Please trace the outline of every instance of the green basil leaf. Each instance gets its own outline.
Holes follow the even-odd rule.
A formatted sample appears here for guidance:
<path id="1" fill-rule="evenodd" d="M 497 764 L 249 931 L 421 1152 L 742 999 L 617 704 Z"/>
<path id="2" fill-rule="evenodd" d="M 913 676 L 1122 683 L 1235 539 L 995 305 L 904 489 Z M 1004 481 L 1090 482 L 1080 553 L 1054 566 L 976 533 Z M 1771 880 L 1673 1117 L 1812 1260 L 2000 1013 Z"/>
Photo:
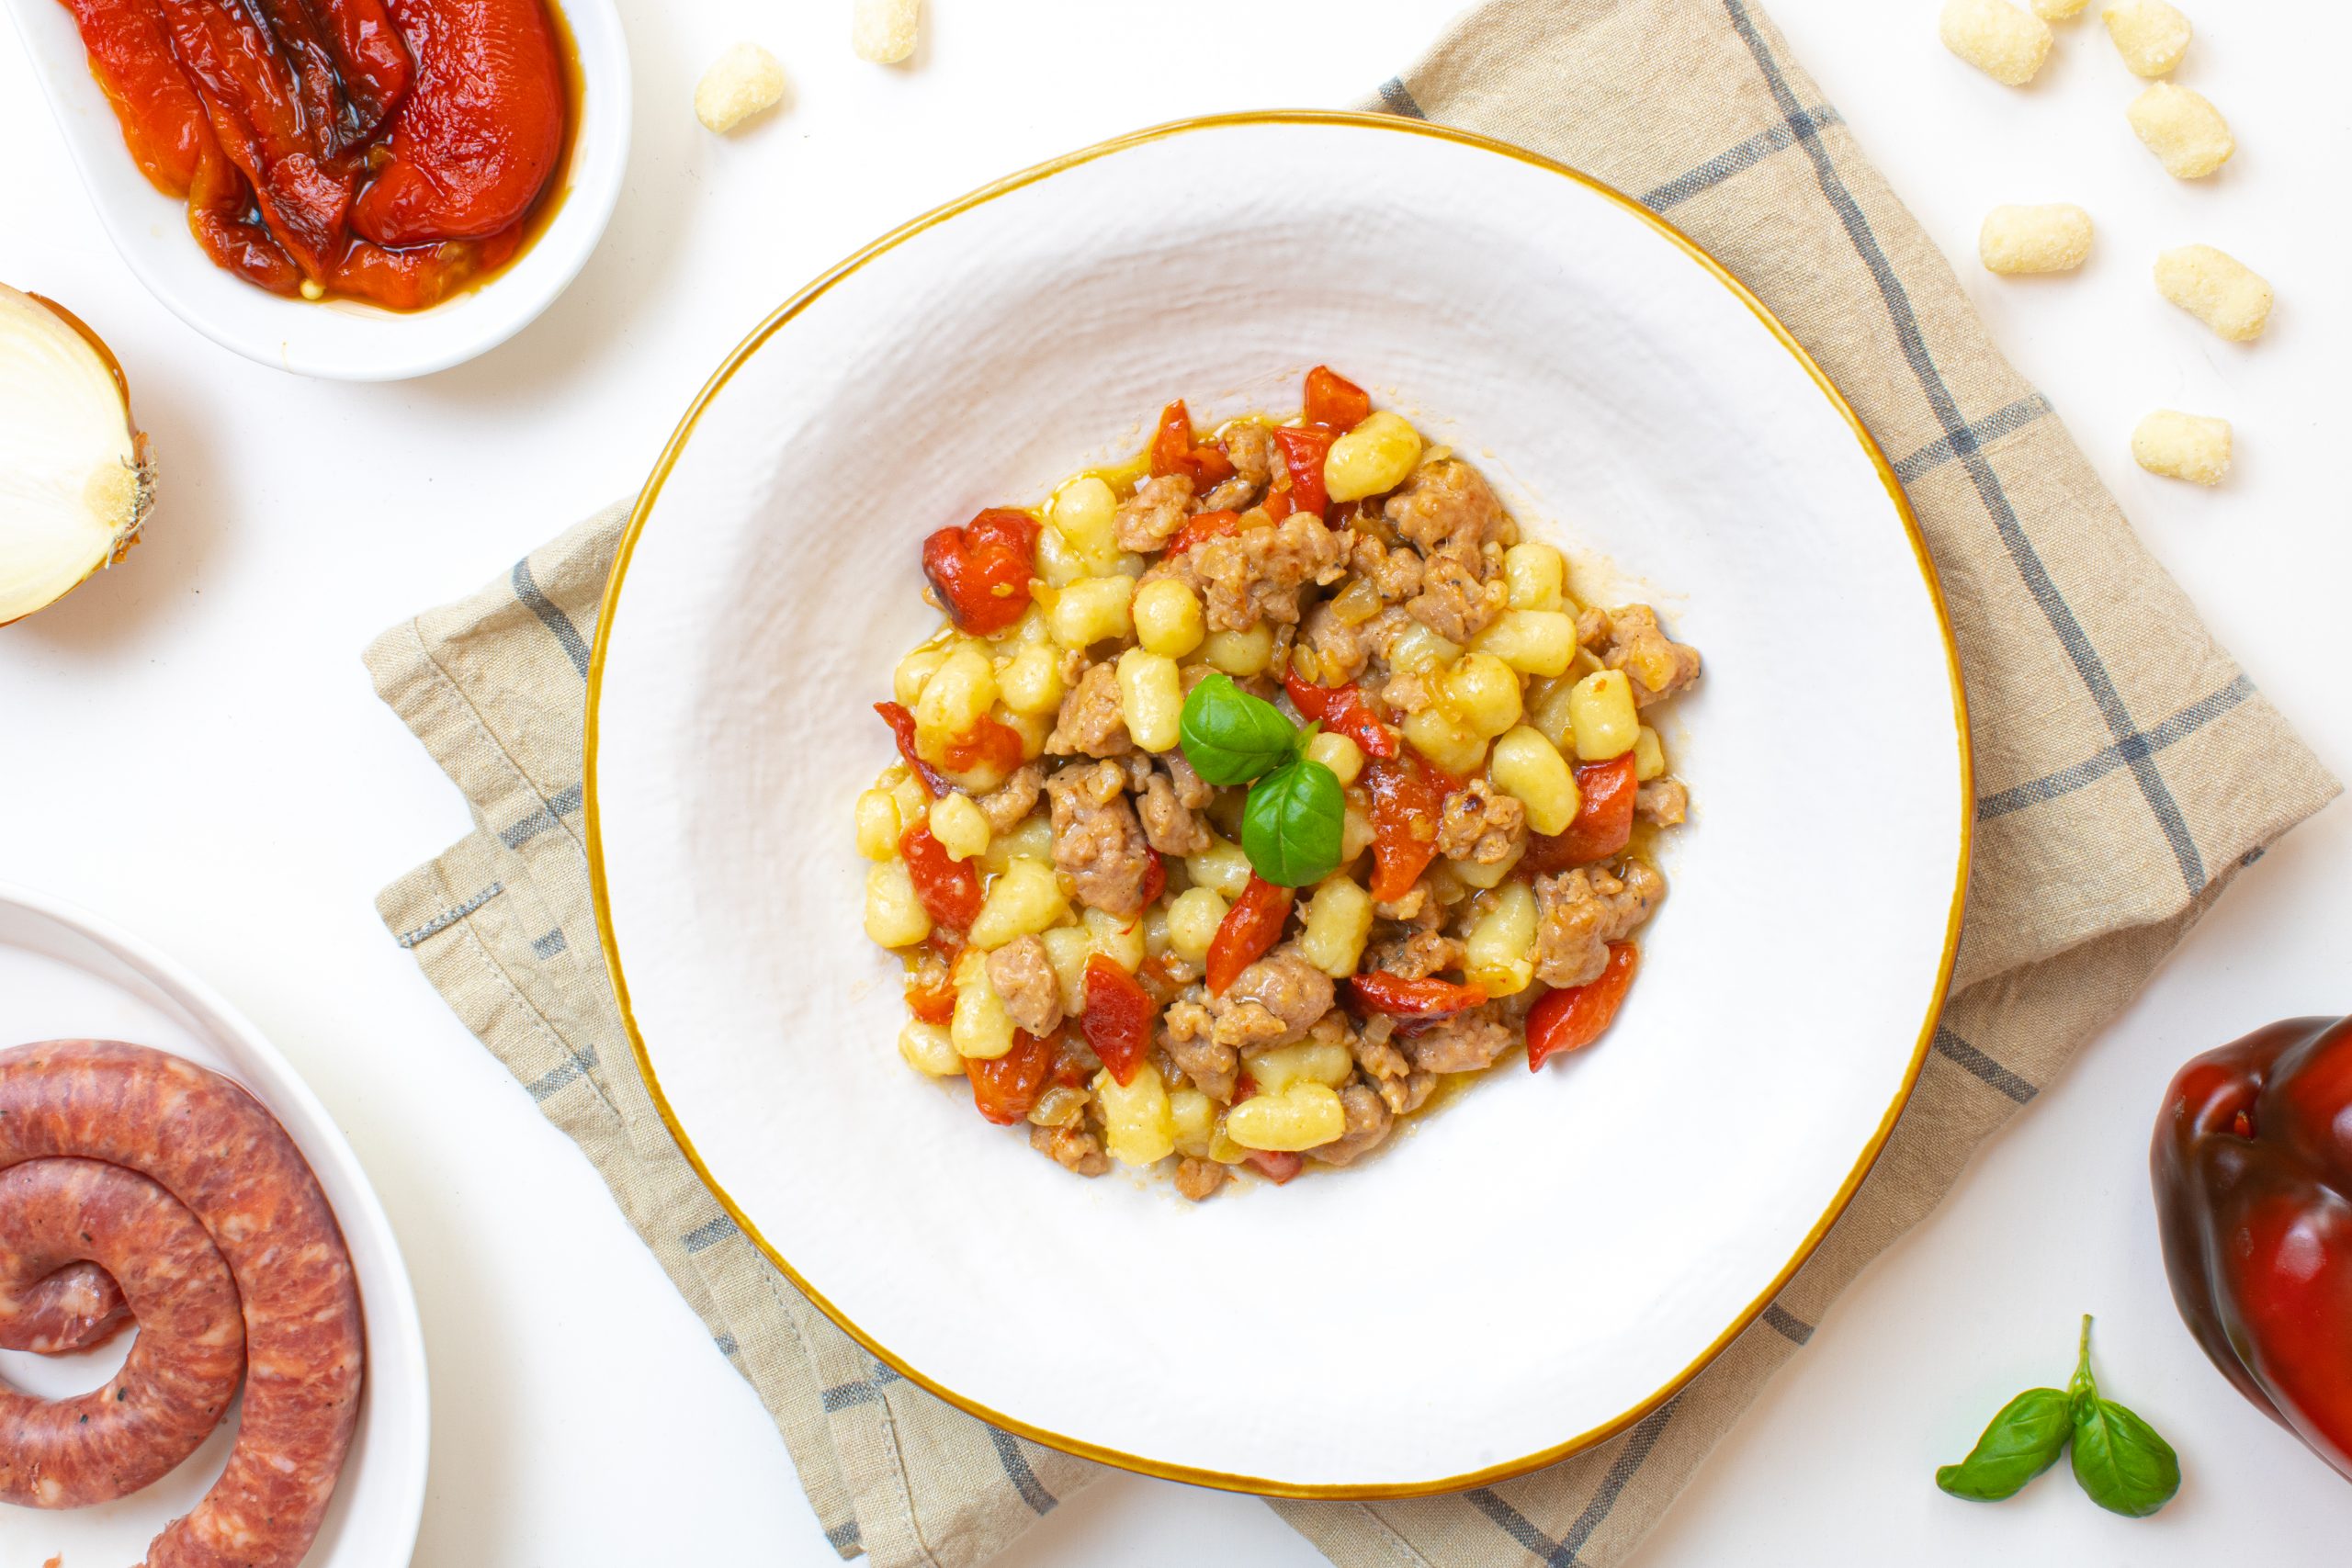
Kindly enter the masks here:
<path id="1" fill-rule="evenodd" d="M 2172 1447 L 2132 1410 L 2099 1395 L 2088 1358 L 2092 1318 L 2086 1314 L 2081 1326 L 2077 1367 L 2069 1385 L 2072 1417 L 2072 1467 L 2078 1483 L 2093 1502 L 2111 1512 L 2132 1517 L 2148 1517 L 2160 1509 L 2177 1494 L 2180 1482 L 2179 1460 Z"/>
<path id="2" fill-rule="evenodd" d="M 2141 1518 L 2157 1512 L 2177 1494 L 2180 1482 L 2179 1460 L 2171 1446 L 2134 1412 L 2111 1400 L 2094 1397 L 2081 1404 L 2074 1414 L 2072 1464 L 2076 1480 L 2093 1502 L 2113 1513 Z"/>
<path id="3" fill-rule="evenodd" d="M 1242 827 L 1242 848 L 1258 874 L 1271 884 L 1295 887 L 1327 877 L 1339 864 L 1345 807 L 1342 788 L 1333 772 L 1322 763 L 1298 758 L 1284 764 L 1255 784 L 1245 801 Z"/>
<path id="4" fill-rule="evenodd" d="M 1937 1486 L 1951 1495 L 1973 1500 L 1993 1501 L 2008 1498 L 2057 1461 L 2073 1431 L 2072 1400 L 2066 1391 L 2036 1387 L 2016 1396 L 1996 1415 L 1963 1461 L 1940 1467 L 1936 1473 Z"/>
<path id="5" fill-rule="evenodd" d="M 1282 765 L 1291 754 L 1297 732 L 1275 706 L 1239 690 L 1227 675 L 1215 672 L 1200 682 L 1186 697 L 1180 716 L 1180 739 L 1182 751 L 1197 774 L 1214 785 L 1241 784 Z"/>

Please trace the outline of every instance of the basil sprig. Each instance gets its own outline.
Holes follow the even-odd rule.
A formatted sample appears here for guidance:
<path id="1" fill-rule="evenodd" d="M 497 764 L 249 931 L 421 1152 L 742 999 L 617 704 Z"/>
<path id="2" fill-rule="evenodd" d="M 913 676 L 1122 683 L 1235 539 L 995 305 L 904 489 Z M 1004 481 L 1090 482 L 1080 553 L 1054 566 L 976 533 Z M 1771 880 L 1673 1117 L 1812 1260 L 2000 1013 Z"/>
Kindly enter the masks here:
<path id="1" fill-rule="evenodd" d="M 2177 1453 L 2145 1421 L 2125 1406 L 2099 1395 L 2087 1357 L 2092 1317 L 2085 1314 L 2079 1337 L 2077 1367 L 2066 1389 L 2035 1388 L 2019 1394 L 2000 1409 L 1964 1461 L 1937 1470 L 1937 1485 L 1949 1494 L 1968 1499 L 1992 1501 L 2009 1497 L 2052 1464 L 2072 1444 L 2072 1471 L 2084 1492 L 2099 1506 L 2132 1518 L 2154 1514 L 2177 1492 L 2180 1475 Z"/>
<path id="2" fill-rule="evenodd" d="M 1272 885 L 1296 886 L 1322 879 L 1338 867 L 1345 810 L 1343 788 L 1330 768 L 1304 757 L 1303 749 L 1314 728 L 1301 733 L 1274 705 L 1239 690 L 1227 675 L 1215 672 L 1200 682 L 1187 696 L 1180 716 L 1180 743 L 1194 772 L 1212 784 L 1233 785 L 1255 781 L 1244 804 L 1241 847 L 1258 874 Z"/>
<path id="3" fill-rule="evenodd" d="M 2079 1485 L 2095 1503 L 2111 1512 L 2136 1518 L 2154 1514 L 2176 1495 L 2181 1479 L 2176 1450 L 2146 1422 L 2124 1405 L 2100 1396 L 2087 1359 L 2091 1320 L 2086 1314 L 2082 1325 L 2077 1369 L 2068 1386 L 2072 1404 L 2072 1468 Z"/>
<path id="4" fill-rule="evenodd" d="M 1203 779 L 1216 785 L 1238 785 L 1277 768 L 1291 757 L 1297 742 L 1297 731 L 1274 705 L 1241 691 L 1225 673 L 1214 673 L 1202 680 L 1186 697 L 1180 716 L 1180 740 L 1187 761 Z"/>

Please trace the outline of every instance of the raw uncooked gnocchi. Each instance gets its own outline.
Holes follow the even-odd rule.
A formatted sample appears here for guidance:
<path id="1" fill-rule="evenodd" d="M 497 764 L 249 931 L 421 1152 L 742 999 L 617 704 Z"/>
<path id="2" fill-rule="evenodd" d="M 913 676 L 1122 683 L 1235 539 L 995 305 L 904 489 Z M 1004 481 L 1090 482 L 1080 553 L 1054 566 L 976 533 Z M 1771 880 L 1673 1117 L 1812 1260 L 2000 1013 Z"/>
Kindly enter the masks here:
<path id="1" fill-rule="evenodd" d="M 730 46 L 705 73 L 695 91 L 695 108 L 698 118 L 711 131 L 723 133 L 780 102 L 786 85 L 782 66 L 773 54 L 756 43 L 742 41 Z"/>
<path id="2" fill-rule="evenodd" d="M 2100 14 L 2111 39 L 2128 68 L 2142 78 L 2159 78 L 2169 74 L 2177 67 L 2190 41 L 2193 30 L 2188 17 L 2165 0 L 2109 0 Z"/>
<path id="3" fill-rule="evenodd" d="M 2192 415 L 2174 410 L 2159 410 L 2143 419 L 2132 435 L 2132 449 L 2135 461 L 2149 472 L 2210 486 L 2218 484 L 2229 469 L 2232 455 L 2232 426 L 2227 420 Z"/>
<path id="4" fill-rule="evenodd" d="M 2197 243 L 2161 253 L 2154 266 L 2155 286 L 2166 299 L 2200 319 L 2220 336 L 2233 342 L 2250 341 L 2263 333 L 2275 298 L 2270 284 L 2240 261 L 2213 247 Z"/>
<path id="5" fill-rule="evenodd" d="M 2229 160 L 2235 147 L 2227 123 L 2217 108 L 2199 94 L 2169 83 L 2158 83 L 2143 92 L 2126 110 L 2129 120 L 2136 134 L 2173 176 L 2190 180 L 2211 175 Z"/>
<path id="6" fill-rule="evenodd" d="M 1942 41 L 1951 51 L 2005 85 L 2021 86 L 2031 81 L 2048 54 L 2052 37 L 2047 25 L 2038 16 L 2005 0 L 1947 0 L 1939 24 Z"/>
<path id="7" fill-rule="evenodd" d="M 2052 273 L 2079 268 L 2089 252 L 2094 232 L 2089 216 L 2081 207 L 2064 203 L 2035 206 L 2004 206 L 1994 209 L 1985 218 L 1980 232 L 1979 247 L 1982 263 L 1990 271 L 2000 274 Z"/>

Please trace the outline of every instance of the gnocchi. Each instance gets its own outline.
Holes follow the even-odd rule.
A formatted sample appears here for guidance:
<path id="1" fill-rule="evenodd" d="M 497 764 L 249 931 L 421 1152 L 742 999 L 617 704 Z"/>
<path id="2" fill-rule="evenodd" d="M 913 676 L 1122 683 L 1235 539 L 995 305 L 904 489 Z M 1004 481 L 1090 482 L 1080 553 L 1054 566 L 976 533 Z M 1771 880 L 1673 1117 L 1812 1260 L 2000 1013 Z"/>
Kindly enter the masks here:
<path id="1" fill-rule="evenodd" d="M 2225 119 L 2211 103 L 2195 91 L 2162 81 L 2143 91 L 2127 108 L 2127 118 L 2136 135 L 2175 178 L 2194 179 L 2210 175 L 2224 164 L 2234 152 L 2234 141 Z"/>
<path id="2" fill-rule="evenodd" d="M 2154 267 L 2154 279 L 2159 292 L 2170 302 L 2199 319 L 2218 335 L 2231 342 L 2247 342 L 2262 335 L 2275 299 L 2271 287 L 2264 278 L 2229 254 L 2209 245 L 2195 244 L 2160 253 Z"/>
<path id="3" fill-rule="evenodd" d="M 921 0 L 854 0 L 852 39 L 853 51 L 862 60 L 879 64 L 898 64 L 909 59 L 914 53 L 920 36 Z"/>
<path id="4" fill-rule="evenodd" d="M 1581 761 L 1609 761 L 1634 748 L 1641 728 L 1629 678 L 1620 670 L 1602 670 L 1582 678 L 1572 690 L 1568 700 L 1570 722 L 1577 756 Z"/>
<path id="5" fill-rule="evenodd" d="M 1096 1073 L 1091 1087 L 1104 1122 L 1104 1145 L 1112 1157 L 1133 1168 L 1148 1167 L 1174 1151 L 1176 1127 L 1170 1100 L 1164 1081 L 1156 1067 L 1148 1062 L 1138 1065 L 1130 1082 L 1123 1087 L 1107 1069 Z"/>
<path id="6" fill-rule="evenodd" d="M 1123 718 L 1134 744 L 1145 751 L 1169 751 L 1178 745 L 1180 721 L 1184 697 L 1178 668 L 1172 658 L 1137 647 L 1121 653 L 1115 666 Z"/>
<path id="7" fill-rule="evenodd" d="M 1049 863 L 1027 858 L 1012 861 L 989 887 L 968 933 L 971 945 L 982 951 L 994 950 L 1024 935 L 1036 934 L 1059 922 L 1069 912 L 1068 900 Z"/>
<path id="8" fill-rule="evenodd" d="M 1374 912 L 1372 896 L 1349 876 L 1340 874 L 1320 884 L 1306 905 L 1298 943 L 1301 957 L 1326 974 L 1339 979 L 1354 973 L 1374 925 Z"/>
<path id="9" fill-rule="evenodd" d="M 2224 419 L 2197 416 L 2172 410 L 2159 410 L 2143 418 L 2132 436 L 2132 453 L 2138 465 L 2149 472 L 2208 486 L 2217 485 L 2227 475 L 2232 460 L 2233 430 L 2229 422 Z"/>
<path id="10" fill-rule="evenodd" d="M 2039 274 L 2075 270 L 2082 265 L 2089 254 L 2093 232 L 2090 216 L 2079 206 L 2061 203 L 2038 206 L 2006 206 L 1995 208 L 1985 218 L 1979 235 L 1979 257 L 1987 270 L 1998 274 Z"/>
<path id="11" fill-rule="evenodd" d="M 1295 1082 L 1280 1094 L 1261 1093 L 1228 1110 L 1224 1120 L 1227 1135 L 1244 1149 L 1272 1152 L 1302 1152 L 1336 1140 L 1345 1131 L 1346 1114 L 1336 1090 L 1322 1082 Z"/>
<path id="12" fill-rule="evenodd" d="M 1326 491 L 1333 503 L 1352 501 L 1388 491 L 1402 483 L 1417 465 L 1422 453 L 1422 440 L 1408 422 L 1392 412 L 1383 411 L 1373 413 L 1334 441 L 1325 459 L 1324 477 Z"/>
<path id="13" fill-rule="evenodd" d="M 2159 78 L 2168 75 L 2178 67 L 2191 39 L 2193 30 L 2188 17 L 2165 0 L 2109 0 L 2100 15 L 2112 41 L 2129 70 L 2143 78 Z"/>
<path id="14" fill-rule="evenodd" d="M 2047 24 L 2040 17 L 2007 0 L 1946 0 L 1939 21 L 1940 39 L 1952 53 L 2004 85 L 2019 87 L 2030 83 L 2038 73 L 2051 48 L 2052 35 Z"/>
<path id="15" fill-rule="evenodd" d="M 780 103 L 786 89 L 786 73 L 775 55 L 755 42 L 739 41 L 721 53 L 699 80 L 693 97 L 695 116 L 708 130 L 723 134 Z"/>

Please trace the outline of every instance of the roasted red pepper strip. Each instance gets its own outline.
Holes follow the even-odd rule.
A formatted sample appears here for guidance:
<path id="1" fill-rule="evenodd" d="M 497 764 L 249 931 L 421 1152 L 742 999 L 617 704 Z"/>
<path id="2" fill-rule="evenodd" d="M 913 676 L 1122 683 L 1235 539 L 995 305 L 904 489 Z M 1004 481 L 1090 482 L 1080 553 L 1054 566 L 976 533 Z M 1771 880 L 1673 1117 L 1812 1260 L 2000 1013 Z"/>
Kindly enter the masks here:
<path id="1" fill-rule="evenodd" d="M 1348 981 L 1355 1000 L 1370 1010 L 1399 1017 L 1431 1017 L 1453 1013 L 1485 1003 L 1488 997 L 1484 986 L 1457 984 L 1433 976 L 1415 979 L 1375 970 L 1357 973 Z"/>
<path id="2" fill-rule="evenodd" d="M 1546 874 L 1604 860 L 1623 850 L 1629 841 L 1638 785 L 1631 752 L 1609 761 L 1582 764 L 1575 770 L 1580 802 L 1576 818 L 1558 835 L 1532 834 L 1521 865 L 1529 874 Z"/>
<path id="3" fill-rule="evenodd" d="M 957 628 L 974 636 L 993 636 L 1017 623 L 1030 604 L 1038 525 L 1033 517 L 1016 511 L 995 509 L 980 513 L 967 525 L 937 529 L 923 541 L 922 568 Z"/>
<path id="4" fill-rule="evenodd" d="M 1248 1163 L 1277 1185 L 1284 1184 L 1298 1175 L 1303 1168 L 1304 1156 L 1297 1152 L 1250 1150 L 1247 1155 Z"/>
<path id="5" fill-rule="evenodd" d="M 1024 759 L 1024 745 L 1020 732 L 985 714 L 969 732 L 950 740 L 943 749 L 941 761 L 948 772 L 967 774 L 981 768 L 1006 774 L 1018 768 Z"/>
<path id="6" fill-rule="evenodd" d="M 967 1058 L 965 1064 L 976 1106 L 986 1120 L 1005 1126 L 1022 1121 L 1034 1108 L 1057 1061 L 1057 1041 L 1043 1039 L 1016 1029 L 1012 1047 L 1003 1055 L 993 1059 Z"/>
<path id="7" fill-rule="evenodd" d="M 1609 943 L 1607 966 L 1600 976 L 1586 985 L 1550 991 L 1533 1005 L 1526 1019 L 1529 1069 L 1538 1069 L 1550 1055 L 1578 1050 L 1597 1040 L 1611 1023 L 1638 969 L 1639 949 L 1631 942 Z"/>
<path id="8" fill-rule="evenodd" d="M 1309 682 L 1286 669 L 1283 677 L 1285 690 L 1303 718 L 1322 723 L 1329 731 L 1348 737 L 1369 757 L 1392 760 L 1398 754 L 1397 732 L 1381 721 L 1355 684 L 1328 687 Z"/>
<path id="9" fill-rule="evenodd" d="M 1327 366 L 1317 366 L 1306 374 L 1304 390 L 1304 420 L 1307 424 L 1320 426 L 1337 434 L 1351 430 L 1371 412 L 1369 398 L 1362 388 L 1331 371 Z"/>
<path id="10" fill-rule="evenodd" d="M 1117 1082 L 1124 1087 L 1131 1083 L 1138 1067 L 1148 1058 L 1159 1010 L 1133 976 L 1106 955 L 1096 953 L 1088 958 L 1084 978 L 1084 1005 L 1079 1020 L 1080 1032 Z"/>
<path id="11" fill-rule="evenodd" d="M 1200 513 L 1182 525 L 1169 540 L 1165 549 L 1165 558 L 1173 558 L 1211 538 L 1237 536 L 1241 529 L 1238 513 L 1227 510 Z"/>
<path id="12" fill-rule="evenodd" d="M 926 822 L 919 821 L 902 831 L 899 848 L 921 902 L 936 923 L 960 931 L 967 931 L 981 907 L 982 896 L 977 871 L 972 861 L 955 862 L 932 834 Z"/>
<path id="13" fill-rule="evenodd" d="M 938 799 L 953 787 L 939 772 L 919 756 L 916 744 L 917 725 L 910 710 L 894 701 L 884 701 L 872 705 L 892 729 L 899 754 L 931 799 Z"/>
<path id="14" fill-rule="evenodd" d="M 936 1025 L 945 1025 L 952 1020 L 956 996 L 952 979 L 944 979 L 934 984 L 910 983 L 905 988 L 904 997 L 911 1016 L 921 1021 Z"/>
<path id="15" fill-rule="evenodd" d="M 2277 1022 L 2187 1064 L 2167 1089 L 2153 1138 L 2151 1164 L 2165 1263 L 2177 1305 L 2200 1347 L 2229 1381 L 2348 1479 L 2352 1479 L 2352 1019 L 2301 1018 Z"/>
<path id="16" fill-rule="evenodd" d="M 1158 851 L 1147 851 L 1149 860 L 1143 883 L 1142 904 L 1147 908 L 1165 892 L 1167 874 L 1164 859 Z"/>
<path id="17" fill-rule="evenodd" d="M 1437 773 L 1416 752 L 1392 759 L 1373 759 L 1364 772 L 1373 800 L 1374 873 L 1370 890 L 1376 901 L 1392 902 L 1405 897 L 1435 855 L 1438 827 L 1446 791 Z"/>
<path id="18" fill-rule="evenodd" d="M 1267 883 L 1253 872 L 1243 893 L 1230 907 L 1213 937 L 1205 959 L 1206 986 L 1211 995 L 1221 995 L 1236 977 L 1277 942 L 1293 904 L 1294 889 Z"/>
<path id="19" fill-rule="evenodd" d="M 1279 427 L 1272 432 L 1290 479 L 1290 506 L 1295 510 L 1322 513 L 1329 506 L 1324 476 L 1325 460 L 1337 433 L 1331 430 L 1309 427 Z"/>
<path id="20" fill-rule="evenodd" d="M 1149 450 L 1150 472 L 1155 476 L 1181 474 L 1191 479 L 1196 495 L 1232 476 L 1236 469 L 1228 457 L 1218 446 L 1195 445 L 1186 403 L 1179 399 L 1162 409 Z"/>

